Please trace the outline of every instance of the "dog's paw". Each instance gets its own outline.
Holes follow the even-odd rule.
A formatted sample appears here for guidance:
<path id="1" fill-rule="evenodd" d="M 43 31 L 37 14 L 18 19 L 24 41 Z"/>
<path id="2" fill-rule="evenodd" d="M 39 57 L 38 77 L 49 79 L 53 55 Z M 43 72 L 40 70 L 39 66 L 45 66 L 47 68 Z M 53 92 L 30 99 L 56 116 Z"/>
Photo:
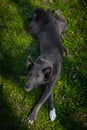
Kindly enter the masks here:
<path id="1" fill-rule="evenodd" d="M 28 122 L 29 124 L 33 124 L 35 120 L 36 115 L 35 117 L 34 113 L 31 113 L 28 118 Z"/>
<path id="2" fill-rule="evenodd" d="M 56 111 L 54 107 L 50 112 L 49 114 L 51 121 L 54 121 L 56 118 Z"/>

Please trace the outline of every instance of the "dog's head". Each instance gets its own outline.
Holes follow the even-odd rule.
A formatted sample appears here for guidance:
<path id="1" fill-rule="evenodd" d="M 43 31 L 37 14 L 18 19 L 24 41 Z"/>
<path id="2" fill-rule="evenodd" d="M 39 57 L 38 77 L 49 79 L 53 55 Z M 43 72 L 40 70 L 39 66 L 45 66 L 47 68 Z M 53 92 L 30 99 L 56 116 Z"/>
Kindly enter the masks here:
<path id="1" fill-rule="evenodd" d="M 43 61 L 44 60 L 39 60 L 38 62 L 34 62 L 29 56 L 27 59 L 28 76 L 28 79 L 25 85 L 25 90 L 28 91 L 29 91 L 40 85 L 48 83 L 50 81 L 52 74 L 52 66 L 51 66 Z"/>

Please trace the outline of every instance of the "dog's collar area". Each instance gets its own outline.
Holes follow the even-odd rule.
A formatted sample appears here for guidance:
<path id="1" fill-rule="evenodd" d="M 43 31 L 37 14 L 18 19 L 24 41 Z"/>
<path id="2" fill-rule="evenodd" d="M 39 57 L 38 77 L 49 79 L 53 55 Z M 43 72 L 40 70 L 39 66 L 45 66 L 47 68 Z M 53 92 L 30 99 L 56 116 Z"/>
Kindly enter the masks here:
<path id="1" fill-rule="evenodd" d="M 42 58 L 41 57 L 41 61 L 48 64 L 48 65 L 52 67 L 52 66 L 46 59 Z"/>
<path id="2" fill-rule="evenodd" d="M 37 65 L 38 63 L 41 64 L 42 63 L 43 65 L 43 63 L 48 65 L 48 66 L 52 67 L 52 65 L 47 61 L 49 60 L 47 60 L 42 57 L 43 58 L 38 58 L 35 62 Z"/>

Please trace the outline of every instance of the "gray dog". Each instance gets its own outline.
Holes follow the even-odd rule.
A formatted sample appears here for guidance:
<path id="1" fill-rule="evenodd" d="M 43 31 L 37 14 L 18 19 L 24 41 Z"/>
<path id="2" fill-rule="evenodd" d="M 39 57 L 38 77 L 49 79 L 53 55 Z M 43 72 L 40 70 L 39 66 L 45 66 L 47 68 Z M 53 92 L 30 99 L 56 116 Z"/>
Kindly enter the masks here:
<path id="1" fill-rule="evenodd" d="M 44 85 L 45 90 L 37 105 L 35 107 L 32 112 L 29 116 L 28 121 L 29 123 L 33 123 L 35 121 L 36 117 L 37 114 L 42 105 L 44 104 L 47 99 L 48 99 L 48 103 L 50 111 L 49 115 L 51 120 L 54 121 L 56 117 L 56 112 L 53 101 L 52 90 L 60 74 L 62 65 L 62 59 L 64 51 L 64 47 L 62 46 L 60 38 L 62 35 L 67 29 L 67 25 L 63 18 L 62 18 L 57 10 L 56 14 L 57 12 L 57 16 L 54 17 L 50 11 L 51 10 L 45 11 L 40 8 L 39 8 L 35 10 L 35 14 L 33 18 L 28 27 L 28 30 L 29 34 L 33 34 L 34 35 L 39 39 L 40 45 L 40 55 L 34 62 L 29 56 L 27 59 L 28 76 L 28 80 L 25 85 L 25 89 L 27 92 L 31 90 L 40 85 Z"/>

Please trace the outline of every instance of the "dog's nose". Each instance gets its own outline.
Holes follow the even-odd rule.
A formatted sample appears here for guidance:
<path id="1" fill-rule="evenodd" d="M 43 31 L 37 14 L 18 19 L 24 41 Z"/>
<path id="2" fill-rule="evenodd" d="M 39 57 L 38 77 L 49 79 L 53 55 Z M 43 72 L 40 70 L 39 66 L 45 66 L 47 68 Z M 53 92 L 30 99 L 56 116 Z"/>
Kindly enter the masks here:
<path id="1" fill-rule="evenodd" d="M 27 88 L 28 90 L 29 85 L 27 82 L 25 85 L 26 90 Z"/>
<path id="2" fill-rule="evenodd" d="M 25 87 L 25 91 L 30 91 L 30 89 L 29 85 L 30 87 L 29 83 L 26 83 L 24 89 Z"/>

